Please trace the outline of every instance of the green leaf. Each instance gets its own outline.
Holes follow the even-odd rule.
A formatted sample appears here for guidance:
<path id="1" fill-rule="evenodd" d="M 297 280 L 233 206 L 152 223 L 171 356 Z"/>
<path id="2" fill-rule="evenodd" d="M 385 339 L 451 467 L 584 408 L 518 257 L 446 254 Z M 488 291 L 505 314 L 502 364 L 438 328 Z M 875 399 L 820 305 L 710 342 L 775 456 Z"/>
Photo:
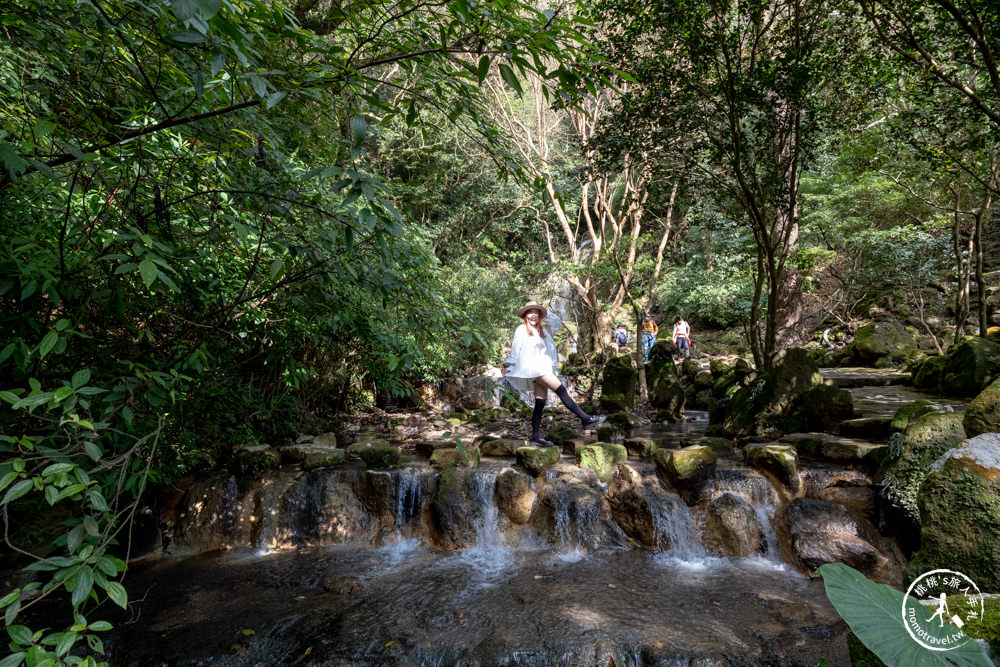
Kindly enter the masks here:
<path id="1" fill-rule="evenodd" d="M 265 109 L 270 109 L 278 103 L 288 95 L 287 91 L 278 91 L 267 95 L 265 105 Z"/>
<path id="2" fill-rule="evenodd" d="M 124 609 L 127 605 L 128 599 L 126 590 L 119 582 L 108 582 L 107 588 L 107 592 L 110 599 Z"/>
<path id="3" fill-rule="evenodd" d="M 101 620 L 93 623 L 89 625 L 89 630 L 101 632 L 110 630 L 114 627 L 110 622 Z"/>
<path id="4" fill-rule="evenodd" d="M 31 631 L 28 627 L 21 625 L 13 625 L 7 627 L 7 632 L 11 639 L 15 642 L 22 645 L 29 645 L 33 643 L 32 638 L 33 633 Z"/>
<path id="5" fill-rule="evenodd" d="M 157 277 L 158 269 L 155 263 L 150 259 L 146 257 L 139 265 L 139 272 L 147 288 L 150 287 Z"/>
<path id="6" fill-rule="evenodd" d="M 106 500 L 101 492 L 97 489 L 92 489 L 87 496 L 92 507 L 99 511 L 108 511 L 108 506 Z"/>
<path id="7" fill-rule="evenodd" d="M 10 604 L 19 598 L 22 589 L 15 589 L 9 593 L 2 598 L 0 598 L 0 608 L 3 608 Z"/>
<path id="8" fill-rule="evenodd" d="M 903 617 L 904 594 L 886 585 L 872 582 L 859 572 L 841 563 L 831 563 L 819 567 L 827 595 L 833 605 L 858 638 L 887 665 L 916 665 L 931 667 L 950 667 L 953 663 L 962 667 L 993 667 L 978 643 L 970 641 L 954 649 L 941 652 L 932 651 L 918 644 L 908 633 Z M 947 625 L 939 630 L 943 638 L 957 631 L 954 627 Z M 928 628 L 930 635 L 939 629 L 932 626 Z"/>
<path id="9" fill-rule="evenodd" d="M 98 461 L 101 457 L 103 453 L 99 447 L 94 443 L 89 441 L 85 441 L 83 445 L 85 451 L 90 458 L 94 461 Z"/>
<path id="10" fill-rule="evenodd" d="M 487 55 L 482 55 L 478 64 L 476 75 L 479 83 L 482 84 L 489 71 L 490 65 L 490 57 Z"/>
<path id="11" fill-rule="evenodd" d="M 63 462 L 61 463 L 55 463 L 48 466 L 42 471 L 42 477 L 48 477 L 68 472 L 77 466 L 72 463 Z"/>
<path id="12" fill-rule="evenodd" d="M 187 21 L 195 16 L 196 12 L 196 8 L 194 0 L 171 0 L 172 9 L 177 19 L 182 22 Z"/>
<path id="13" fill-rule="evenodd" d="M 89 595 L 93 587 L 94 579 L 92 569 L 88 566 L 81 566 L 78 572 L 78 579 L 77 584 L 72 591 L 71 601 L 74 607 L 78 607 Z"/>
<path id="14" fill-rule="evenodd" d="M 60 657 L 65 655 L 68 653 L 79 637 L 78 633 L 72 632 L 65 632 L 56 646 L 55 651 L 56 655 Z"/>
<path id="15" fill-rule="evenodd" d="M 56 389 L 53 396 L 54 400 L 58 402 L 64 400 L 70 396 L 74 393 L 74 389 L 71 387 L 64 386 Z"/>
<path id="16" fill-rule="evenodd" d="M 0 667 L 20 667 L 25 656 L 25 652 L 17 652 L 0 659 Z"/>
<path id="17" fill-rule="evenodd" d="M 76 372 L 72 377 L 71 384 L 74 389 L 79 388 L 87 383 L 91 377 L 91 371 L 88 369 L 83 369 Z"/>
<path id="18" fill-rule="evenodd" d="M 53 348 L 58 340 L 59 336 L 57 331 L 54 330 L 47 333 L 39 345 L 38 349 L 40 358 L 44 359 L 44 358 Z"/>
<path id="19" fill-rule="evenodd" d="M 205 35 L 199 32 L 192 30 L 177 30 L 166 35 L 166 39 L 181 46 L 189 46 L 204 43 L 207 39 Z"/>
<path id="20" fill-rule="evenodd" d="M 499 66 L 501 76 L 507 84 L 517 92 L 519 96 L 524 95 L 520 84 L 512 69 L 503 62 Z"/>
<path id="21" fill-rule="evenodd" d="M 206 21 L 215 16 L 219 11 L 221 7 L 221 0 L 193 0 L 197 8 L 200 18 Z"/>
<path id="22" fill-rule="evenodd" d="M 1 161 L 11 177 L 15 177 L 19 174 L 24 172 L 27 166 L 23 159 L 16 153 L 11 145 L 5 142 L 0 142 L 0 163 Z"/>
<path id="23" fill-rule="evenodd" d="M 0 505 L 5 505 L 14 501 L 27 493 L 33 487 L 33 481 L 29 479 L 25 479 L 13 485 L 7 492 L 0 503 Z"/>
<path id="24" fill-rule="evenodd" d="M 1 491 L 11 484 L 18 477 L 18 473 L 16 471 L 12 471 L 5 474 L 0 480 L 0 491 Z"/>
<path id="25" fill-rule="evenodd" d="M 355 144 L 360 145 L 364 141 L 368 128 L 367 120 L 361 115 L 355 115 L 350 122 Z"/>

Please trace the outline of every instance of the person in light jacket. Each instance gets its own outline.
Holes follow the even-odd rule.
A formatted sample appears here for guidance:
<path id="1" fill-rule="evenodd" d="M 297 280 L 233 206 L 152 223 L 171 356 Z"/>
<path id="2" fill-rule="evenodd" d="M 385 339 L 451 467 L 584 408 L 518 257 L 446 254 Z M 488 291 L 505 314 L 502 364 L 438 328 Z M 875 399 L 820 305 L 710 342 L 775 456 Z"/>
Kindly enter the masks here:
<path id="1" fill-rule="evenodd" d="M 558 355 L 552 335 L 562 326 L 558 317 L 549 313 L 545 307 L 531 300 L 517 312 L 523 321 L 514 334 L 510 354 L 504 362 L 503 376 L 514 378 L 530 379 L 535 396 L 530 444 L 537 446 L 552 446 L 553 442 L 543 439 L 540 433 L 542 416 L 549 390 L 554 391 L 566 407 L 580 418 L 584 429 L 592 429 L 606 420 L 604 416 L 592 417 L 584 412 L 569 395 L 567 389 L 556 377 Z"/>

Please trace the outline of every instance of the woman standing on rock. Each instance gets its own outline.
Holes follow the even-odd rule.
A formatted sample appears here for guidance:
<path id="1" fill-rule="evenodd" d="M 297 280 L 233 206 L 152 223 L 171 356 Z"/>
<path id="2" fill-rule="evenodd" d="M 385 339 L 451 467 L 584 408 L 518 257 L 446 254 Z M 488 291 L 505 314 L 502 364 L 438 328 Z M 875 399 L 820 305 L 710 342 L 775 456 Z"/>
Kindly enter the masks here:
<path id="1" fill-rule="evenodd" d="M 567 389 L 556 377 L 556 368 L 558 364 L 558 355 L 552 335 L 563 325 L 557 316 L 548 314 L 547 308 L 531 300 L 517 312 L 524 322 L 516 330 L 512 343 L 510 356 L 504 361 L 503 375 L 513 378 L 531 379 L 535 397 L 530 444 L 540 446 L 552 446 L 553 443 L 542 438 L 540 432 L 541 420 L 549 389 L 553 390 L 565 405 L 580 418 L 584 429 L 590 429 L 604 422 L 605 416 L 591 417 L 584 412 L 569 395 Z"/>

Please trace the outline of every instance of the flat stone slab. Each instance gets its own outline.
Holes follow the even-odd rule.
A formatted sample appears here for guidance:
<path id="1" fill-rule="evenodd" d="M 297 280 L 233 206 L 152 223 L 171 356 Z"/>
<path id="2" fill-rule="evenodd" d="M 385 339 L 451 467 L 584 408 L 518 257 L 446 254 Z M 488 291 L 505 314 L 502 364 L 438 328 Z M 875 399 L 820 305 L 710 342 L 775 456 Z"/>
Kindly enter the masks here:
<path id="1" fill-rule="evenodd" d="M 910 373 L 898 371 L 891 369 L 879 369 L 859 367 L 845 367 L 841 368 L 820 368 L 820 373 L 824 379 L 825 384 L 843 388 L 849 388 L 879 386 L 903 385 L 910 383 Z"/>
<path id="2" fill-rule="evenodd" d="M 886 448 L 885 444 L 879 444 L 822 433 L 794 433 L 782 437 L 778 440 L 783 443 L 793 445 L 801 458 L 851 465 L 861 465 L 872 459 L 875 453 Z"/>
<path id="3" fill-rule="evenodd" d="M 840 434 L 845 437 L 881 442 L 890 438 L 892 417 L 887 416 L 869 417 L 858 418 L 842 421 L 839 426 Z"/>
<path id="4" fill-rule="evenodd" d="M 965 412 L 965 404 L 963 400 L 939 397 L 925 394 L 910 388 L 899 386 L 892 386 L 878 387 L 867 386 L 847 389 L 852 395 L 856 417 L 891 417 L 902 406 L 922 399 L 930 401 L 934 405 L 946 410 L 949 405 L 955 411 Z"/>

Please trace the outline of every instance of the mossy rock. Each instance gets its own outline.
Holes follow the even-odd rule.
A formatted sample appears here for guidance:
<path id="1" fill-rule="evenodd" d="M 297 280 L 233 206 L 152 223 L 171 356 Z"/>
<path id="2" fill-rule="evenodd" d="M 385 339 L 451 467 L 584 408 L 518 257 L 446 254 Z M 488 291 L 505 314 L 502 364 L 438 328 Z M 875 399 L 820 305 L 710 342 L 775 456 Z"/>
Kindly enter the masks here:
<path id="1" fill-rule="evenodd" d="M 654 440 L 645 438 L 625 438 L 623 444 L 629 455 L 641 458 L 646 458 L 652 456 L 655 451 L 659 449 L 659 445 Z"/>
<path id="2" fill-rule="evenodd" d="M 884 487 L 882 493 L 887 502 L 901 514 L 901 521 L 897 522 L 904 531 L 908 529 L 915 530 L 920 521 L 917 499 L 918 491 L 928 474 L 931 464 L 952 448 L 958 447 L 965 439 L 961 413 L 947 412 L 931 412 L 910 421 L 905 431 L 894 441 L 890 441 L 890 448 L 897 445 L 900 451 L 896 459 L 884 465 L 876 476 L 876 481 Z"/>
<path id="3" fill-rule="evenodd" d="M 968 405 L 964 416 L 963 423 L 967 436 L 972 437 L 984 433 L 993 433 L 1000 432 L 1000 378 L 989 385 Z"/>
<path id="4" fill-rule="evenodd" d="M 659 449 L 653 454 L 658 475 L 680 494 L 689 505 L 697 502 L 703 487 L 714 474 L 716 466 L 716 458 L 714 450 L 710 447 L 694 445 L 679 449 Z"/>
<path id="5" fill-rule="evenodd" d="M 890 366 L 893 360 L 901 361 L 911 356 L 917 352 L 916 340 L 903 326 L 895 322 L 879 322 L 863 325 L 856 330 L 852 347 L 856 356 L 862 363 L 873 364 L 882 359 L 887 359 Z"/>
<path id="6" fill-rule="evenodd" d="M 464 452 L 456 447 L 454 448 L 444 448 L 435 450 L 430 458 L 430 465 L 438 467 L 467 467 L 469 468 L 477 466 L 481 458 L 481 454 L 480 450 L 474 447 L 466 447 Z"/>
<path id="7" fill-rule="evenodd" d="M 852 632 L 848 632 L 847 636 L 848 650 L 851 663 L 851 667 L 886 667 L 885 663 L 879 659 L 877 655 L 865 646 L 863 642 Z"/>
<path id="8" fill-rule="evenodd" d="M 492 408 L 487 408 L 474 411 L 469 419 L 471 423 L 480 425 L 495 422 L 498 418 L 497 411 Z"/>
<path id="9" fill-rule="evenodd" d="M 510 392 L 501 393 L 500 406 L 512 414 L 516 414 L 524 418 L 530 419 L 532 414 L 533 408 L 529 406 L 515 394 Z"/>
<path id="10" fill-rule="evenodd" d="M 650 348 L 649 355 L 649 363 L 651 368 L 668 364 L 673 366 L 673 359 L 676 357 L 678 350 L 671 340 L 659 340 Z"/>
<path id="11" fill-rule="evenodd" d="M 925 399 L 921 399 L 902 406 L 895 412 L 889 424 L 890 434 L 894 432 L 901 432 L 905 430 L 911 421 L 936 410 L 931 402 Z"/>
<path id="12" fill-rule="evenodd" d="M 570 426 L 564 422 L 557 422 L 550 427 L 547 434 L 547 439 L 557 445 L 561 445 L 565 442 L 578 437 L 576 431 Z"/>
<path id="13" fill-rule="evenodd" d="M 557 463 L 560 457 L 560 448 L 555 446 L 547 447 L 541 447 L 528 446 L 517 448 L 516 453 L 517 463 L 522 466 L 530 473 L 536 476 Z"/>
<path id="14" fill-rule="evenodd" d="M 455 442 L 452 440 L 425 440 L 417 442 L 414 446 L 414 450 L 417 455 L 424 458 L 430 458 L 434 452 L 439 449 L 455 448 Z"/>
<path id="15" fill-rule="evenodd" d="M 501 457 L 513 457 L 519 447 L 524 446 L 524 440 L 504 439 L 492 439 L 482 444 L 481 450 L 482 456 Z"/>
<path id="16" fill-rule="evenodd" d="M 340 464 L 346 458 L 346 450 L 334 448 L 324 448 L 314 447 L 305 450 L 301 462 L 302 468 L 307 471 L 322 468 L 334 467 Z"/>
<path id="17" fill-rule="evenodd" d="M 602 442 L 591 445 L 586 445 L 576 450 L 576 461 L 580 467 L 594 470 L 600 479 L 606 481 L 610 478 L 618 462 L 627 461 L 628 453 L 624 445 Z"/>
<path id="18" fill-rule="evenodd" d="M 369 469 L 381 469 L 390 467 L 398 464 L 401 457 L 401 452 L 398 447 L 390 446 L 375 446 L 362 449 L 357 453 Z"/>
<path id="19" fill-rule="evenodd" d="M 666 369 L 672 368 L 672 364 L 662 367 L 660 371 L 650 371 L 648 386 L 649 403 L 653 407 L 671 411 L 678 414 L 683 413 L 686 402 L 685 389 L 677 375 Z"/>
<path id="20" fill-rule="evenodd" d="M 970 397 L 979 394 L 981 390 L 1000 375 L 1000 344 L 978 337 L 966 337 L 948 357 L 943 369 L 941 381 L 941 393 L 950 396 Z"/>
<path id="21" fill-rule="evenodd" d="M 709 389 L 714 385 L 714 379 L 712 373 L 708 371 L 699 371 L 696 375 L 693 381 L 696 390 Z"/>
<path id="22" fill-rule="evenodd" d="M 936 394 L 940 393 L 942 380 L 944 372 L 944 368 L 948 360 L 948 356 L 932 356 L 925 359 L 911 374 L 911 381 L 914 386 L 921 390 Z"/>
<path id="23" fill-rule="evenodd" d="M 920 520 L 920 547 L 905 571 L 909 581 L 930 570 L 944 568 L 961 572 L 972 579 L 982 591 L 1000 591 L 1000 434 L 990 433 L 967 440 L 930 466 L 930 471 L 921 484 L 917 498 Z"/>
<path id="24" fill-rule="evenodd" d="M 611 441 L 614 437 L 620 433 L 620 429 L 613 425 L 607 424 L 597 427 L 596 432 L 597 440 L 604 442 Z"/>
<path id="25" fill-rule="evenodd" d="M 252 445 L 239 445 L 234 449 L 229 462 L 229 470 L 235 474 L 253 474 L 276 468 L 280 463 L 281 455 L 275 448 L 265 444 L 256 444 Z"/>
<path id="26" fill-rule="evenodd" d="M 853 397 L 849 391 L 836 387 L 823 384 L 812 388 L 798 398 L 794 410 L 795 414 L 801 417 L 805 425 L 805 430 L 812 431 L 824 431 L 829 432 L 835 430 L 841 422 L 851 419 L 854 415 Z"/>
<path id="27" fill-rule="evenodd" d="M 637 374 L 632 358 L 628 355 L 621 355 L 611 359 L 605 366 L 601 379 L 601 396 L 600 400 L 603 411 L 607 412 L 620 411 L 633 411 L 635 407 L 635 397 Z"/>
<path id="28" fill-rule="evenodd" d="M 618 411 L 607 416 L 607 423 L 614 425 L 621 431 L 627 431 L 633 429 L 635 425 L 635 419 L 633 415 L 625 411 Z"/>
<path id="29" fill-rule="evenodd" d="M 712 359 L 709 363 L 709 370 L 713 378 L 717 378 L 721 377 L 730 371 L 730 367 L 720 360 Z"/>
<path id="30" fill-rule="evenodd" d="M 965 595 L 953 595 L 946 599 L 948 611 L 966 620 L 966 624 L 961 628 L 962 632 L 968 636 L 985 641 L 995 655 L 1000 655 L 1000 598 L 994 596 L 984 597 L 982 618 L 977 614 L 971 617 L 969 612 L 975 611 Z"/>
<path id="31" fill-rule="evenodd" d="M 794 495 L 800 493 L 802 486 L 798 468 L 798 456 L 795 447 L 789 445 L 759 444 L 750 444 L 743 449 L 743 456 L 748 465 L 771 475 Z"/>

